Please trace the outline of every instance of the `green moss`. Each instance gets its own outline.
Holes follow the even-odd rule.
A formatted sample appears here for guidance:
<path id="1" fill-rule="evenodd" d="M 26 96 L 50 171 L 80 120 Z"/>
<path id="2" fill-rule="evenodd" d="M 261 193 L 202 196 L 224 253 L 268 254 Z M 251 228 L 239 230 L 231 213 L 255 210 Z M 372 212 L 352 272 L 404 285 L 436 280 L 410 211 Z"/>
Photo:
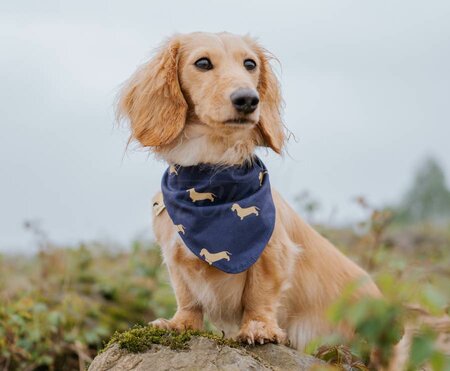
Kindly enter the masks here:
<path id="1" fill-rule="evenodd" d="M 204 337 L 212 340 L 222 346 L 238 347 L 239 343 L 231 339 L 227 339 L 219 336 L 211 332 L 190 330 L 183 332 L 171 331 L 160 329 L 150 326 L 136 326 L 130 330 L 123 332 L 116 332 L 103 350 L 104 351 L 112 345 L 117 344 L 121 349 L 125 349 L 130 352 L 135 353 L 143 352 L 151 348 L 154 344 L 166 346 L 176 350 L 188 349 L 188 342 L 194 337 Z"/>

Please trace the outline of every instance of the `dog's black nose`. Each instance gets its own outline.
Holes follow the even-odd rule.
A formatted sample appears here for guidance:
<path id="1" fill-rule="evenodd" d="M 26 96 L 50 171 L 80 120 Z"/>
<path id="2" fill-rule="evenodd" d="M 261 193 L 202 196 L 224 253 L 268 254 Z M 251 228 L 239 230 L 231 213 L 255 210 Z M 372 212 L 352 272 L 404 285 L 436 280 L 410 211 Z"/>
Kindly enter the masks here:
<path id="1" fill-rule="evenodd" d="M 251 89 L 239 89 L 231 94 L 230 98 L 234 107 L 238 112 L 242 113 L 247 114 L 251 113 L 255 111 L 258 105 L 259 101 L 259 97 L 257 92 Z"/>

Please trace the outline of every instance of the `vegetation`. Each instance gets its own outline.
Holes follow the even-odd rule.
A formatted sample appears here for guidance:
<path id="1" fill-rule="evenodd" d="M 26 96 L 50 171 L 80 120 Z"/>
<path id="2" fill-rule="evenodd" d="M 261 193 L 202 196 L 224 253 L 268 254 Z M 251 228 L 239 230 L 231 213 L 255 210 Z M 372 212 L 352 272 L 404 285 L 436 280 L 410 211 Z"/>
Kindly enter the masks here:
<path id="1" fill-rule="evenodd" d="M 136 353 L 146 351 L 156 344 L 170 347 L 172 349 L 187 349 L 189 341 L 194 337 L 204 337 L 212 340 L 218 345 L 234 347 L 238 347 L 239 343 L 233 340 L 222 337 L 209 331 L 199 331 L 189 330 L 184 332 L 170 331 L 156 328 L 152 326 L 137 326 L 134 328 L 124 332 L 116 332 L 110 340 L 105 348 L 106 349 L 116 343 L 121 349 L 125 349 L 131 352 Z"/>
<path id="2" fill-rule="evenodd" d="M 69 370 L 83 369 L 105 342 L 117 330 L 124 330 L 136 324 L 144 324 L 158 316 L 170 316 L 175 310 L 175 301 L 165 271 L 162 267 L 158 249 L 152 244 L 135 243 L 131 251 L 112 251 L 101 245 L 81 246 L 74 248 L 60 248 L 48 246 L 36 256 L 26 257 L 3 256 L 0 260 L 0 370 L 29 370 L 40 369 Z"/>
<path id="3" fill-rule="evenodd" d="M 387 211 L 372 210 L 367 222 L 368 229 L 362 234 L 352 232 L 346 229 L 322 229 L 322 233 L 335 241 L 344 252 L 369 270 L 383 293 L 386 300 L 369 299 L 354 303 L 350 299 L 352 292 L 356 287 L 349 287 L 347 293 L 329 310 L 329 319 L 335 322 L 343 320 L 357 328 L 357 336 L 348 344 L 352 354 L 374 369 L 383 369 L 393 360 L 395 345 L 405 334 L 412 343 L 408 364 L 408 370 L 417 370 L 426 363 L 433 371 L 450 370 L 450 322 L 449 313 L 450 291 L 450 226 L 439 228 L 428 225 L 418 226 L 414 228 L 399 228 L 383 218 L 393 221 L 391 213 Z M 316 357 L 325 354 L 327 362 L 330 358 L 340 364 L 350 358 L 344 357 L 341 345 L 345 340 L 334 337 L 326 339 L 319 339 L 308 346 L 311 353 L 321 345 L 322 351 L 316 351 Z"/>
<path id="4" fill-rule="evenodd" d="M 413 183 L 411 187 L 405 195 L 401 203 L 397 208 L 397 220 L 402 223 L 432 222 L 445 225 L 450 219 L 450 191 L 447 187 L 446 182 L 445 175 L 439 163 L 434 158 L 427 158 L 418 169 Z"/>
<path id="5" fill-rule="evenodd" d="M 151 243 L 135 242 L 131 248 L 123 250 L 95 243 L 73 247 L 52 246 L 44 232 L 29 223 L 26 227 L 35 233 L 40 249 L 38 254 L 30 256 L 0 255 L 0 370 L 84 370 L 92 359 L 110 340 L 131 351 L 145 350 L 154 343 L 183 348 L 192 335 L 212 337 L 220 344 L 236 345 L 209 332 L 168 333 L 143 326 L 156 317 L 170 317 L 175 311 L 175 302 L 165 269 L 162 264 L 158 247 Z M 345 321 L 357 329 L 357 336 L 349 343 L 336 337 L 317 339 L 308 346 L 308 351 L 334 365 L 335 369 L 356 370 L 381 369 L 391 362 L 395 355 L 394 346 L 405 334 L 412 344 L 406 364 L 409 370 L 417 370 L 424 365 L 435 371 L 450 370 L 450 322 L 449 318 L 450 286 L 450 225 L 443 207 L 445 196 L 445 180 L 435 168 L 435 164 L 431 163 L 420 169 L 415 183 L 399 206 L 378 210 L 361 197 L 358 202 L 367 214 L 367 218 L 356 226 L 342 228 L 316 227 L 342 250 L 370 272 L 385 296 L 386 300 L 369 300 L 353 303 L 350 299 L 353 287 L 329 311 L 330 321 Z M 299 199 L 311 215 L 319 204 L 308 199 L 309 195 L 304 193 Z M 441 201 L 431 202 L 427 191 L 434 195 L 439 189 L 442 197 Z M 415 205 L 413 211 L 405 211 L 407 205 Z M 436 180 L 428 181 L 430 170 Z M 435 206 L 428 208 L 430 202 Z"/>
<path id="6" fill-rule="evenodd" d="M 175 303 L 165 270 L 162 266 L 158 248 L 151 244 L 136 243 L 130 251 L 112 251 L 101 245 L 81 246 L 74 248 L 48 247 L 35 256 L 19 257 L 3 256 L 0 261 L 0 368 L 6 370 L 83 369 L 116 331 L 123 331 L 137 324 L 142 325 L 157 317 L 170 317 L 175 309 Z M 348 229 L 321 229 L 322 233 L 338 243 L 339 247 L 365 267 L 371 266 L 372 274 L 388 300 L 381 302 L 362 302 L 352 306 L 345 297 L 330 310 L 330 320 L 346 319 L 358 329 L 360 335 L 349 345 L 354 357 L 368 363 L 370 349 L 377 349 L 380 366 L 390 360 L 393 345 L 403 333 L 403 324 L 407 318 L 423 318 L 423 330 L 414 335 L 410 364 L 411 371 L 424 362 L 433 362 L 435 370 L 444 370 L 445 359 L 443 352 L 449 352 L 448 336 L 449 328 L 437 329 L 432 320 L 441 327 L 440 319 L 448 312 L 450 264 L 450 228 L 436 229 L 429 226 L 413 230 L 387 227 L 380 232 L 375 222 L 363 235 Z M 312 354 L 322 344 L 328 344 L 331 350 L 324 353 L 324 348 L 317 354 L 325 354 L 328 361 L 334 353 L 340 361 L 351 358 L 342 356 L 342 348 L 335 348 L 343 339 L 319 339 L 308 348 Z M 112 339 L 123 344 L 132 344 L 133 335 L 141 335 L 146 331 L 139 327 L 126 335 L 116 334 Z M 152 333 L 147 333 L 146 341 L 138 344 L 145 347 L 156 339 Z M 378 220 L 379 216 L 372 216 L 369 220 Z"/>

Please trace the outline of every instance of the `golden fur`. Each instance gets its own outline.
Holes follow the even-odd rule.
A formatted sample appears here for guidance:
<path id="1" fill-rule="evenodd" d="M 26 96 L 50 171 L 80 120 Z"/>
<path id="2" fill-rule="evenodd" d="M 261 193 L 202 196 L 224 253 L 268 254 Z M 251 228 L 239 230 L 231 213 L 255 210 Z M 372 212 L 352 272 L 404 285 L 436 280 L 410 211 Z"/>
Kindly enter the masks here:
<path id="1" fill-rule="evenodd" d="M 170 164 L 186 166 L 207 163 L 222 165 L 240 164 L 250 161 L 256 146 L 266 146 L 278 153 L 282 151 L 285 135 L 280 115 L 281 96 L 278 82 L 270 66 L 268 53 L 253 39 L 225 33 L 195 33 L 174 36 L 165 43 L 151 61 L 141 67 L 126 84 L 121 94 L 118 109 L 119 116 L 129 120 L 133 137 Z M 251 343 L 282 342 L 288 339 L 294 347 L 301 349 L 313 338 L 337 330 L 348 333 L 344 325 L 334 330 L 325 318 L 325 311 L 341 294 L 346 286 L 355 281 L 363 281 L 354 298 L 365 295 L 380 296 L 379 291 L 367 274 L 300 218 L 277 192 L 272 191 L 277 213 L 273 235 L 258 261 L 245 272 L 237 274 L 227 274 L 200 260 L 185 247 L 166 211 L 153 218 L 154 231 L 168 269 L 179 307 L 171 320 L 158 319 L 152 323 L 156 326 L 173 329 L 202 328 L 204 315 L 229 336 L 237 336 L 240 340 Z M 261 98 L 258 108 L 252 113 L 245 116 L 246 124 L 228 124 L 229 120 L 242 119 L 231 104 L 230 93 L 239 88 L 255 89 Z M 199 71 L 194 65 L 195 61 L 207 56 L 215 66 L 210 71 Z M 250 72 L 242 66 L 245 58 L 255 59 L 258 67 Z"/>

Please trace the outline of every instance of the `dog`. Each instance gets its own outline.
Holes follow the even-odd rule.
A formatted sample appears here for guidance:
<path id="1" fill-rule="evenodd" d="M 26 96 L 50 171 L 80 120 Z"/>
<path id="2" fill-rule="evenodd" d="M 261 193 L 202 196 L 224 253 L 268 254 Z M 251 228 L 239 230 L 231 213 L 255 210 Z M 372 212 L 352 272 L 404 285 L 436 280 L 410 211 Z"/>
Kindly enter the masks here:
<path id="1" fill-rule="evenodd" d="M 124 85 L 118 99 L 118 119 L 129 122 L 132 138 L 171 165 L 192 166 L 204 163 L 226 166 L 250 163 L 256 147 L 266 147 L 281 155 L 286 139 L 286 132 L 280 114 L 282 100 L 279 84 L 271 66 L 272 55 L 250 36 L 238 36 L 228 33 L 193 33 L 170 37 L 158 50 L 151 60 L 143 65 Z M 250 344 L 272 342 L 283 343 L 288 341 L 295 348 L 302 350 L 312 339 L 337 332 L 350 336 L 351 332 L 345 324 L 331 325 L 326 316 L 327 308 L 338 299 L 349 285 L 359 283 L 353 295 L 355 300 L 364 296 L 381 297 L 379 290 L 366 272 L 343 254 L 302 219 L 276 190 L 272 189 L 272 197 L 276 209 L 275 226 L 269 242 L 256 262 L 246 271 L 236 274 L 227 274 L 208 264 L 190 252 L 181 239 L 166 210 L 153 218 L 153 228 L 167 266 L 178 305 L 176 313 L 170 320 L 158 319 L 152 322 L 153 326 L 173 330 L 202 329 L 205 315 L 228 336 Z M 199 194 L 193 188 L 189 192 L 193 202 L 200 200 L 215 200 L 212 194 Z"/>
<path id="2" fill-rule="evenodd" d="M 204 257 L 206 262 L 207 262 L 211 265 L 215 262 L 224 259 L 228 261 L 230 260 L 230 255 L 232 255 L 231 253 L 227 251 L 223 251 L 216 253 L 210 253 L 207 249 L 203 248 L 200 252 L 200 256 Z"/>
<path id="3" fill-rule="evenodd" d="M 246 217 L 253 214 L 254 215 L 258 216 L 259 214 L 259 208 L 255 206 L 248 207 L 246 208 L 242 208 L 239 204 L 235 203 L 234 203 L 231 208 L 231 210 L 236 212 L 236 213 L 240 218 L 242 220 Z"/>

